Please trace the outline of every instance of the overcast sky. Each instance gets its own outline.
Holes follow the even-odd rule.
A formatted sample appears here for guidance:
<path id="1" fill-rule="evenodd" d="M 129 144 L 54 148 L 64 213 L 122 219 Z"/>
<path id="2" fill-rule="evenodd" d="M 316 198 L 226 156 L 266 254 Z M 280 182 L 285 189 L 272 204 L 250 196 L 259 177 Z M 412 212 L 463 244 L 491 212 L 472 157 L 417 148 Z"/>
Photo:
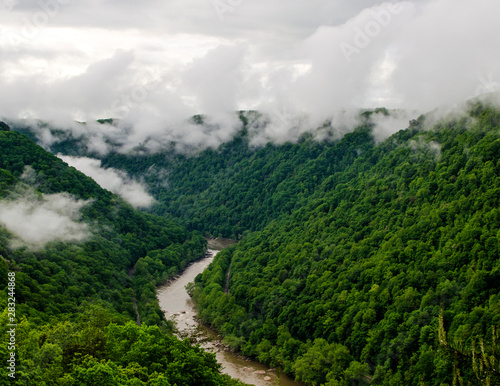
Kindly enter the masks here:
<path id="1" fill-rule="evenodd" d="M 361 0 L 77 0 L 0 0 L 0 116 L 11 118 L 40 118 L 62 123 L 76 119 L 85 121 L 105 117 L 117 117 L 133 124 L 137 142 L 161 130 L 168 130 L 176 136 L 191 135 L 188 128 L 176 129 L 182 120 L 195 113 L 209 114 L 229 127 L 235 124 L 225 114 L 238 109 L 258 109 L 271 112 L 278 120 L 287 114 L 307 113 L 321 120 L 343 109 L 383 106 L 426 111 L 443 104 L 453 104 L 482 93 L 498 90 L 500 85 L 500 2 L 493 0 L 418 0 L 387 3 Z M 227 131 L 221 130 L 219 135 L 225 139 Z"/>

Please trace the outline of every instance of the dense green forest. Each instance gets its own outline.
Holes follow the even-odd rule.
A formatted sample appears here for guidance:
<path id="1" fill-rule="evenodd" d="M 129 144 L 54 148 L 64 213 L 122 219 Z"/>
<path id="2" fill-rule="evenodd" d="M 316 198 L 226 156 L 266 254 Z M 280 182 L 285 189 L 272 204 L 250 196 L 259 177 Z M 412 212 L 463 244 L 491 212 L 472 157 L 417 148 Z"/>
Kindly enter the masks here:
<path id="1" fill-rule="evenodd" d="M 81 209 L 81 224 L 88 224 L 89 233 L 86 239 L 74 242 L 54 240 L 42 246 L 20 245 L 18 238 L 4 227 L 0 227 L 0 277 L 2 310 L 0 328 L 3 342 L 9 341 L 10 324 L 15 322 L 16 364 L 16 379 L 9 379 L 6 361 L 11 352 L 5 342 L 0 348 L 0 356 L 4 364 L 0 372 L 0 384 L 39 385 L 218 385 L 238 383 L 221 373 L 214 356 L 173 337 L 171 323 L 166 321 L 155 297 L 155 287 L 204 254 L 207 243 L 199 232 L 191 232 L 167 219 L 135 210 L 121 199 L 100 187 L 92 180 L 44 150 L 23 135 L 10 130 L 3 122 L 0 126 L 0 202 L 4 208 L 12 208 L 20 202 L 30 201 L 41 205 L 50 197 L 57 201 L 85 200 L 86 204 Z M 13 282 L 14 293 L 8 294 Z M 138 315 L 134 309 L 134 300 L 137 305 Z"/>
<path id="2" fill-rule="evenodd" d="M 178 153 L 169 147 L 153 153 L 147 152 L 141 144 L 130 153 L 124 154 L 119 151 L 113 151 L 101 158 L 103 167 L 112 167 L 125 171 L 131 176 L 146 182 L 149 190 L 159 202 L 150 210 L 156 214 L 179 220 L 190 230 L 196 230 L 215 236 L 241 238 L 244 233 L 261 229 L 272 220 L 303 205 L 311 194 L 327 176 L 350 165 L 359 155 L 374 145 L 367 121 L 363 129 L 347 134 L 340 143 L 329 141 L 315 141 L 311 134 L 304 134 L 297 144 L 275 145 L 271 143 L 258 148 L 250 146 L 250 124 L 260 117 L 256 111 L 238 113 L 244 127 L 231 141 L 221 144 L 217 150 L 209 149 L 193 154 Z M 59 130 L 52 130 L 50 134 L 59 140 L 46 145 L 51 152 L 65 155 L 99 157 L 88 149 L 87 137 L 76 137 L 69 133 Z M 15 129 L 37 140 L 36 130 L 18 125 Z M 320 129 L 335 136 L 335 129 L 330 122 Z M 203 124 L 203 117 L 198 116 L 193 119 L 198 124 Z M 379 109 L 375 112 L 387 114 L 386 109 Z M 46 127 L 45 123 L 39 123 L 40 127 Z"/>
<path id="3" fill-rule="evenodd" d="M 304 134 L 297 144 L 275 145 L 271 143 L 257 149 L 250 147 L 248 133 L 245 127 L 232 141 L 223 144 L 216 150 L 206 150 L 196 156 L 160 152 L 155 154 L 134 156 L 112 153 L 103 158 L 103 164 L 125 170 L 131 175 L 143 177 L 160 204 L 156 206 L 155 212 L 163 215 L 167 214 L 181 219 L 189 229 L 198 230 L 215 236 L 241 238 L 245 232 L 259 230 L 271 221 L 302 206 L 324 178 L 350 165 L 358 155 L 373 147 L 373 140 L 368 127 L 361 128 L 355 132 L 347 134 L 340 143 L 314 141 L 310 134 Z"/>
<path id="4" fill-rule="evenodd" d="M 500 211 L 500 111 L 487 103 L 473 102 L 468 107 L 468 112 L 435 122 L 431 115 L 410 122 L 409 126 L 378 145 L 373 139 L 370 115 L 390 113 L 384 109 L 364 113 L 361 125 L 338 141 L 315 141 L 313 134 L 304 134 L 297 143 L 269 144 L 259 148 L 250 147 L 249 121 L 254 112 L 240 112 L 243 128 L 229 143 L 191 155 L 176 153 L 170 149 L 150 154 L 139 146 L 130 155 L 112 151 L 102 159 L 103 165 L 117 168 L 145 181 L 158 202 L 150 212 L 182 223 L 189 231 L 241 239 L 240 244 L 218 254 L 213 264 L 196 281 L 194 296 L 202 319 L 223 334 L 227 345 L 312 385 L 372 384 L 405 385 L 499 384 L 498 327 L 500 323 Z M 144 260 L 143 286 L 157 281 L 169 264 L 158 265 L 162 256 L 151 253 Z M 50 150 L 71 155 L 89 155 L 78 140 L 66 136 Z M 336 131 L 332 123 L 326 123 L 322 130 Z"/>
<path id="5" fill-rule="evenodd" d="M 221 252 L 209 269 L 197 278 L 195 296 L 202 320 L 213 325 L 225 335 L 227 342 L 243 352 L 273 366 L 281 366 L 285 371 L 310 384 L 443 384 L 499 382 L 497 335 L 491 328 L 500 325 L 500 210 L 500 111 L 477 104 L 472 106 L 468 116 L 439 123 L 429 130 L 424 130 L 425 116 L 383 142 L 363 152 L 348 166 L 336 170 L 322 181 L 301 207 L 243 239 L 237 247 Z M 364 144 L 346 138 L 338 144 L 352 150 Z M 438 340 L 440 311 L 442 315 L 442 340 Z M 358 128 L 353 135 L 364 133 L 365 128 Z"/>

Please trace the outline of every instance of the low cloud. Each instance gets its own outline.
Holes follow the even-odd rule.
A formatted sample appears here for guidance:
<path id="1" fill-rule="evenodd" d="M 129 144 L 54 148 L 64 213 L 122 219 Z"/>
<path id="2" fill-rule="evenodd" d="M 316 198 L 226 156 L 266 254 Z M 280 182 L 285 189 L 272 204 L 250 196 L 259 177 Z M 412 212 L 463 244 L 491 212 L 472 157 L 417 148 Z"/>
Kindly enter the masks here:
<path id="1" fill-rule="evenodd" d="M 49 151 L 53 145 L 65 141 L 76 141 L 79 153 L 103 156 L 107 154 L 112 150 L 125 145 L 131 134 L 131 130 L 129 126 L 121 125 L 114 125 L 107 123 L 89 122 L 83 123 L 74 121 L 65 123 L 59 122 L 52 122 L 48 123 L 33 119 L 25 119 L 21 120 L 12 120 L 8 122 L 15 128 L 28 128 L 33 134 L 40 145 Z"/>
<path id="2" fill-rule="evenodd" d="M 344 116 L 337 112 L 382 107 L 425 113 L 439 106 L 461 103 L 468 98 L 500 90 L 499 50 L 495 50 L 500 25 L 497 20 L 500 4 L 487 0 L 412 0 L 383 2 L 318 0 L 299 2 L 257 0 L 229 6 L 221 21 L 211 1 L 187 0 L 132 2 L 100 2 L 84 0 L 61 5 L 58 12 L 37 28 L 37 36 L 24 36 L 18 45 L 9 41 L 9 33 L 23 34 L 26 23 L 42 12 L 40 3 L 8 0 L 9 11 L 0 14 L 3 29 L 0 41 L 0 115 L 12 119 L 41 119 L 73 132 L 87 130 L 87 147 L 100 156 L 110 150 L 109 139 L 120 142 L 120 151 L 127 151 L 148 141 L 146 148 L 152 151 L 173 141 L 177 151 L 214 147 L 231 138 L 242 126 L 233 118 L 237 110 L 257 110 L 269 115 L 268 124 L 254 137 L 254 142 L 295 140 L 305 131 L 313 131 L 329 120 L 332 128 L 339 128 L 335 135 L 345 133 L 343 121 L 331 120 Z M 86 128 L 75 126 L 74 120 L 90 122 L 109 117 L 121 119 L 117 128 L 89 124 Z M 400 125 L 395 118 L 377 125 L 377 140 L 383 139 Z M 212 117 L 210 125 L 193 125 L 188 120 L 195 113 Z M 42 132 L 41 140 L 48 144 L 55 139 Z M 288 114 L 299 118 L 282 119 Z"/>
<path id="3" fill-rule="evenodd" d="M 87 224 L 80 222 L 80 210 L 90 202 L 78 200 L 66 193 L 39 196 L 31 190 L 27 190 L 20 198 L 0 200 L 0 224 L 16 236 L 12 243 L 12 248 L 27 246 L 32 249 L 39 249 L 44 247 L 47 243 L 56 241 L 67 242 L 80 242 L 86 240 L 90 235 Z"/>
<path id="4" fill-rule="evenodd" d="M 417 153 L 420 154 L 427 152 L 437 161 L 440 161 L 441 157 L 441 145 L 435 141 L 431 141 L 427 142 L 419 138 L 418 141 L 412 139 L 409 143 L 408 146 Z"/>
<path id="5" fill-rule="evenodd" d="M 67 163 L 93 179 L 102 187 L 118 195 L 133 206 L 140 208 L 146 208 L 151 206 L 155 201 L 153 197 L 147 192 L 145 186 L 139 182 L 132 179 L 124 172 L 111 168 L 102 168 L 100 160 L 84 157 L 78 157 L 64 156 L 59 154 L 58 157 Z"/>
<path id="6" fill-rule="evenodd" d="M 250 145 L 257 147 L 262 146 L 269 142 L 277 144 L 282 144 L 288 142 L 296 142 L 304 133 L 311 133 L 316 140 L 336 140 L 342 138 L 347 132 L 351 132 L 361 123 L 359 110 L 339 111 L 323 116 L 321 119 L 312 115 L 289 110 L 285 107 L 268 107 L 259 112 L 252 111 L 243 113 L 248 122 L 248 133 L 250 141 Z"/>
<path id="7" fill-rule="evenodd" d="M 412 114 L 406 111 L 400 110 L 396 110 L 394 111 L 390 111 L 388 116 L 381 113 L 373 114 L 370 119 L 374 126 L 372 131 L 374 138 L 377 143 L 383 142 L 385 140 L 393 134 L 401 130 L 408 128 L 410 120 L 418 118 L 419 114 L 416 112 Z"/>

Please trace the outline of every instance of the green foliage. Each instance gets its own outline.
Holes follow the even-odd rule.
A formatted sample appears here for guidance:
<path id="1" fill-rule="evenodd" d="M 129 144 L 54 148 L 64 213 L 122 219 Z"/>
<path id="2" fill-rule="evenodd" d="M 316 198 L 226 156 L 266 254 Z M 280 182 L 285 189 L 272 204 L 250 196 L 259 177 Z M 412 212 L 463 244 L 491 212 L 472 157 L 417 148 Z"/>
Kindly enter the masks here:
<path id="1" fill-rule="evenodd" d="M 202 256 L 206 248 L 206 242 L 200 234 L 189 232 L 172 221 L 136 210 L 114 195 L 100 187 L 92 180 L 36 145 L 23 135 L 15 132 L 0 131 L 0 196 L 6 205 L 22 197 L 26 191 L 35 192 L 34 196 L 39 197 L 43 194 L 68 193 L 79 199 L 89 200 L 89 204 L 82 209 L 82 220 L 89 225 L 91 234 L 88 239 L 80 243 L 50 242 L 42 248 L 14 247 L 12 234 L 0 226 L 0 303 L 4 311 L 0 316 L 0 335 L 5 343 L 8 339 L 7 288 L 7 272 L 15 272 L 16 354 L 17 385 L 227 385 L 236 383 L 221 374 L 214 356 L 173 337 L 158 304 L 155 294 L 155 286 L 181 270 L 190 262 Z M 137 318 L 133 305 L 135 299 L 138 305 L 141 327 L 130 321 Z M 5 344 L 0 349 L 0 358 L 4 364 L 9 352 Z M 0 374 L 0 384 L 7 382 L 7 368 L 3 365 Z"/>
<path id="2" fill-rule="evenodd" d="M 349 365 L 352 359 L 348 349 L 344 346 L 339 344 L 328 344 L 326 340 L 322 339 L 315 339 L 312 345 L 308 344 L 307 351 L 294 363 L 294 372 L 298 378 L 307 383 L 316 384 L 321 384 L 326 383 L 327 377 L 330 382 L 341 378 L 345 370 Z"/>
<path id="3" fill-rule="evenodd" d="M 367 127 L 361 127 L 353 133 L 347 134 L 339 144 L 328 142 L 319 142 L 305 136 L 296 144 L 289 143 L 279 146 L 268 144 L 260 149 L 251 148 L 245 126 L 240 134 L 231 141 L 223 144 L 216 150 L 208 149 L 194 156 L 181 155 L 168 150 L 153 154 L 129 154 L 111 153 L 103 158 L 103 165 L 125 170 L 131 175 L 141 177 L 148 183 L 149 189 L 160 203 L 154 209 L 155 213 L 180 218 L 188 228 L 216 236 L 240 238 L 245 231 L 259 230 L 269 222 L 301 206 L 327 176 L 350 165 L 358 156 L 373 146 L 373 140 Z"/>
<path id="4" fill-rule="evenodd" d="M 445 309 L 444 322 L 450 336 L 468 346 L 500 324 L 500 299 L 498 283 L 500 279 L 500 153 L 497 148 L 500 138 L 498 111 L 490 106 L 470 113 L 474 116 L 451 122 L 440 122 L 431 130 L 423 131 L 425 116 L 379 145 L 367 149 L 351 162 L 339 169 L 334 160 L 328 174 L 303 201 L 293 199 L 295 209 L 270 222 L 260 231 L 244 237 L 237 247 L 219 253 L 211 266 L 197 278 L 194 296 L 200 309 L 200 317 L 224 334 L 242 338 L 238 342 L 242 352 L 275 366 L 278 359 L 284 370 L 309 384 L 422 384 L 453 384 L 453 362 L 439 346 L 437 336 L 440 306 Z M 471 362 L 464 361 L 460 373 L 465 382 L 477 382 Z M 336 346 L 345 348 L 345 362 L 333 360 Z M 342 141 L 331 148 L 332 152 L 346 143 Z M 337 362 L 339 370 L 329 374 Z"/>
<path id="5" fill-rule="evenodd" d="M 192 156 L 175 154 L 171 148 L 152 155 L 139 146 L 134 154 L 109 153 L 102 163 L 144 178 L 159 203 L 152 212 L 180 220 L 190 231 L 242 239 L 238 246 L 220 252 L 206 272 L 198 276 L 192 292 L 202 320 L 214 326 L 234 348 L 282 370 L 309 384 L 343 385 L 368 383 L 378 385 L 475 383 L 497 354 L 491 352 L 487 338 L 493 326 L 500 326 L 500 296 L 497 285 L 500 279 L 500 111 L 494 107 L 477 102 L 470 104 L 469 115 L 433 123 L 424 115 L 385 141 L 375 146 L 370 130 L 373 114 L 390 115 L 390 110 L 379 109 L 362 113 L 363 125 L 340 140 L 318 142 L 305 134 L 297 144 L 250 146 L 249 114 L 239 114 L 244 128 L 232 141 Z M 190 243 L 193 252 L 202 248 L 200 234 L 190 234 L 190 242 L 181 236 L 178 243 L 150 248 L 135 244 L 135 237 L 122 237 L 131 255 L 127 267 L 135 266 L 134 289 L 142 304 L 144 294 L 151 299 L 155 284 L 163 281 L 171 269 L 182 268 L 183 244 Z M 482 338 L 486 355 L 475 361 L 457 358 L 439 343 L 440 309 L 449 342 L 460 342 L 459 353 L 477 353 Z M 15 178 L 19 178 L 25 164 L 14 159 L 5 168 Z M 115 370 L 105 362 L 93 363 L 106 374 Z M 158 315 L 148 311 L 148 323 L 156 323 Z M 124 228 L 140 234 L 131 221 Z M 192 122 L 203 125 L 203 116 L 196 116 Z M 100 210 L 93 214 L 106 221 Z M 40 190 L 58 186 L 42 184 Z M 329 131 L 332 126 L 326 122 L 322 129 Z M 68 152 L 75 150 L 67 143 Z"/>
<path id="6" fill-rule="evenodd" d="M 158 301 L 155 295 L 156 287 L 165 282 L 179 272 L 186 268 L 188 264 L 203 255 L 206 249 L 206 241 L 200 234 L 195 233 L 191 238 L 182 244 L 172 244 L 166 248 L 149 251 L 146 256 L 139 259 L 135 265 L 133 271 L 134 284 L 133 285 L 137 300 L 139 312 L 143 323 L 150 324 L 160 324 L 164 318 L 163 313 L 159 309 Z"/>
<path id="7" fill-rule="evenodd" d="M 444 326 L 443 310 L 441 308 L 439 319 L 439 343 L 444 352 L 448 356 L 448 360 L 453 361 L 453 385 L 462 384 L 467 380 L 473 379 L 473 374 L 480 384 L 491 385 L 500 385 L 500 349 L 498 342 L 500 335 L 499 329 L 494 326 L 491 327 L 491 333 L 484 337 L 480 336 L 476 342 L 476 337 L 474 337 L 469 347 L 465 347 L 461 340 L 455 341 L 449 341 Z"/>
<path id="8" fill-rule="evenodd" d="M 214 355 L 207 353 L 198 347 L 192 347 L 188 341 L 180 341 L 157 326 L 138 326 L 133 322 L 118 318 L 115 314 L 99 305 L 86 305 L 80 309 L 75 319 L 52 320 L 50 324 L 42 326 L 30 323 L 25 317 L 17 326 L 17 385 L 24 385 L 176 385 L 238 385 L 239 383 L 220 373 L 220 366 L 216 361 Z M 7 316 L 5 312 L 0 317 L 2 330 L 7 322 Z M 7 379 L 6 372 L 4 368 L 0 372 L 3 380 Z"/>
<path id="9" fill-rule="evenodd" d="M 4 122 L 0 121 L 0 131 L 10 131 L 10 127 Z"/>

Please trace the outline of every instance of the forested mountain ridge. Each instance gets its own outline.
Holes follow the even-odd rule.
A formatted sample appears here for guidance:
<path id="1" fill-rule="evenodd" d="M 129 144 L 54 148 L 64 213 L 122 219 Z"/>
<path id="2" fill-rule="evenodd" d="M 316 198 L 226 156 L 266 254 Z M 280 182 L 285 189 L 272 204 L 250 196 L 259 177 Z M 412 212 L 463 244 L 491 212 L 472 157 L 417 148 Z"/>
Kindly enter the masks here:
<path id="1" fill-rule="evenodd" d="M 203 320 L 217 328 L 231 346 L 272 366 L 277 366 L 308 384 L 452 384 L 461 380 L 476 384 L 497 382 L 499 352 L 491 327 L 500 325 L 499 279 L 500 111 L 487 103 L 473 102 L 466 113 L 434 122 L 433 115 L 422 116 L 382 143 L 374 143 L 369 111 L 363 125 L 336 141 L 315 141 L 312 135 L 303 135 L 299 142 L 253 148 L 249 145 L 246 121 L 240 134 L 215 150 L 206 150 L 193 155 L 176 154 L 171 149 L 154 153 L 141 151 L 130 154 L 110 153 L 102 159 L 104 165 L 127 171 L 130 175 L 143 178 L 159 203 L 151 211 L 178 219 L 190 229 L 214 235 L 242 238 L 239 245 L 218 254 L 213 264 L 197 280 L 194 296 Z M 150 275 L 161 270 L 159 257 L 151 253 L 145 268 Z M 69 154 L 79 148 L 71 141 L 56 149 Z"/>
<path id="2" fill-rule="evenodd" d="M 384 108 L 363 114 L 363 124 L 337 141 L 315 140 L 313 133 L 304 133 L 297 143 L 287 143 L 279 145 L 268 143 L 264 146 L 256 147 L 251 144 L 250 130 L 256 130 L 249 121 L 256 112 L 240 112 L 239 116 L 243 126 L 233 139 L 220 145 L 217 149 L 208 149 L 194 153 L 180 153 L 168 146 L 152 153 L 139 145 L 129 153 L 114 150 L 101 157 L 88 151 L 87 137 L 80 138 L 53 128 L 49 135 L 59 139 L 47 146 L 51 152 L 74 156 L 88 156 L 100 158 L 104 168 L 110 167 L 118 169 L 139 180 L 144 181 L 158 202 L 152 209 L 153 213 L 181 220 L 190 230 L 198 230 L 215 236 L 241 238 L 244 232 L 258 230 L 274 219 L 299 207 L 323 180 L 332 173 L 349 165 L 360 155 L 375 144 L 370 131 L 371 124 L 369 118 L 373 114 L 388 114 Z M 323 136 L 338 137 L 330 122 L 321 128 Z M 36 130 L 20 126 L 13 128 L 37 139 Z M 194 119 L 199 125 L 203 124 L 203 117 L 199 116 Z"/>
<path id="3" fill-rule="evenodd" d="M 349 166 L 326 177 L 303 206 L 242 240 L 238 246 L 220 253 L 209 269 L 197 278 L 195 296 L 202 320 L 213 325 L 226 336 L 226 341 L 241 351 L 273 366 L 282 366 L 285 371 L 310 384 L 350 384 L 354 382 L 376 384 L 451 384 L 460 379 L 476 384 L 498 382 L 498 349 L 490 328 L 500 325 L 500 227 L 500 115 L 498 109 L 478 104 L 471 106 L 468 116 L 438 123 L 431 130 L 421 131 L 425 117 L 362 154 Z M 443 327 L 448 333 L 448 344 L 438 341 L 440 309 L 443 313 Z M 487 360 L 479 366 L 481 352 L 473 348 L 483 338 Z"/>
<path id="4" fill-rule="evenodd" d="M 204 254 L 206 243 L 200 233 L 189 232 L 172 221 L 136 210 L 121 199 L 100 187 L 92 180 L 44 150 L 23 135 L 10 130 L 4 123 L 0 131 L 0 205 L 2 209 L 0 232 L 0 266 L 2 291 L 0 297 L 2 308 L 0 331 L 5 343 L 11 335 L 8 325 L 12 323 L 12 299 L 7 307 L 7 283 L 14 273 L 16 368 L 15 378 L 9 378 L 7 366 L 2 366 L 0 383 L 26 385 L 84 385 L 88 384 L 111 385 L 167 385 L 176 384 L 205 385 L 238 384 L 221 373 L 214 356 L 173 337 L 170 324 L 166 323 L 155 296 L 155 286 Z M 44 226 L 66 237 L 41 240 L 32 234 L 23 234 L 23 229 L 31 233 L 35 230 L 42 232 Z M 4 361 L 11 352 L 6 343 L 0 347 L 0 356 Z M 142 326 L 137 326 L 133 302 L 136 297 Z M 66 217 L 76 210 L 82 214 L 71 223 Z M 73 241 L 67 234 L 77 230 L 83 234 Z M 30 221 L 18 228 L 14 225 L 23 219 Z M 63 225 L 54 228 L 53 223 L 58 221 Z"/>
<path id="5" fill-rule="evenodd" d="M 240 238 L 244 232 L 258 230 L 274 219 L 301 206 L 324 178 L 336 170 L 340 170 L 352 163 L 357 156 L 373 146 L 373 139 L 367 126 L 358 128 L 355 132 L 347 134 L 339 143 L 315 141 L 310 135 L 305 134 L 297 144 L 288 143 L 281 145 L 268 144 L 263 147 L 255 149 L 250 146 L 248 137 L 244 131 L 230 142 L 222 144 L 217 150 L 206 150 L 194 157 L 179 155 L 171 162 L 163 153 L 146 156 L 130 156 L 113 153 L 103 158 L 103 164 L 126 170 L 133 175 L 142 175 L 154 195 L 160 203 L 156 209 L 161 214 L 168 214 L 183 220 L 187 227 L 218 236 Z M 166 169 L 171 171 L 165 175 Z"/>

